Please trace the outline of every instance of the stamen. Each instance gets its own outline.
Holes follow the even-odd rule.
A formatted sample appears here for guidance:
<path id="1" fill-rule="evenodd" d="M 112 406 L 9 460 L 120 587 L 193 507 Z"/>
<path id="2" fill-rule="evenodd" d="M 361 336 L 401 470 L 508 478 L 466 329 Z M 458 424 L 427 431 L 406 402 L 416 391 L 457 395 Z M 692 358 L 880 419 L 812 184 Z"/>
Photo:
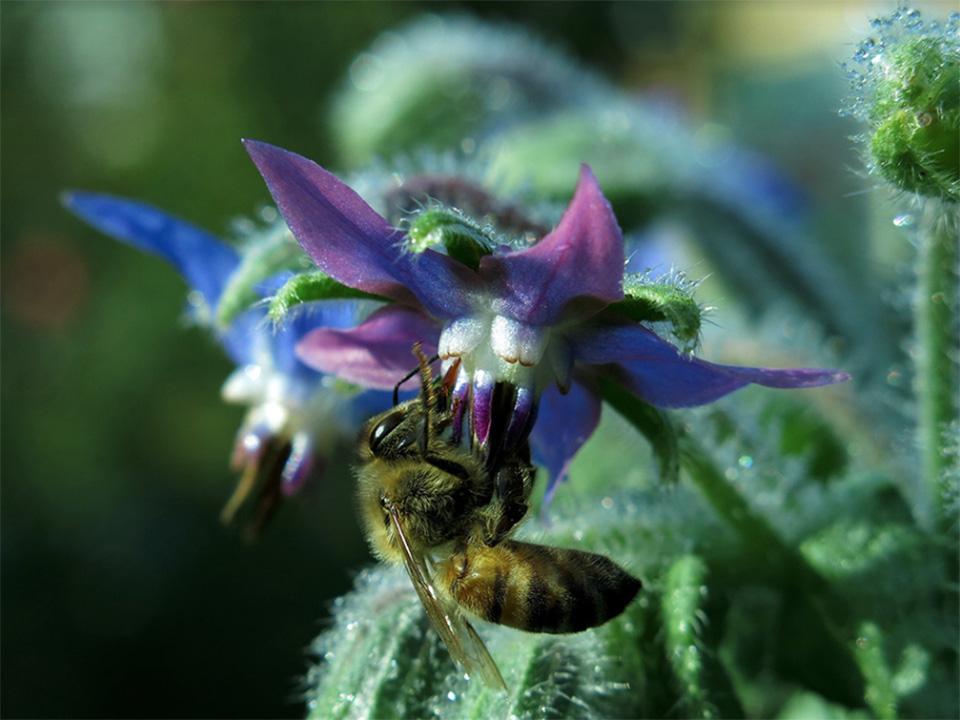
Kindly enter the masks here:
<path id="1" fill-rule="evenodd" d="M 452 436 L 451 438 L 453 445 L 459 445 L 462 435 L 464 412 L 469 403 L 470 387 L 470 383 L 468 375 L 461 366 L 458 372 L 456 379 L 456 383 L 451 393 Z"/>
<path id="2" fill-rule="evenodd" d="M 475 317 L 463 317 L 455 320 L 442 331 L 438 346 L 438 354 L 442 360 L 454 357 L 459 357 L 474 350 L 486 336 L 489 330 L 489 323 L 485 320 Z"/>
<path id="3" fill-rule="evenodd" d="M 483 370 L 479 370 L 474 373 L 473 384 L 472 411 L 472 427 L 474 440 L 482 446 L 486 444 L 488 440 L 492 417 L 492 405 L 494 386 L 494 380 L 491 374 Z"/>
<path id="4" fill-rule="evenodd" d="M 531 367 L 537 364 L 541 358 L 546 347 L 549 336 L 549 329 L 545 328 L 534 327 L 505 316 L 498 315 L 493 320 L 490 331 L 490 343 L 494 353 L 507 362 L 512 364 L 517 362 L 526 367 Z"/>
<path id="5" fill-rule="evenodd" d="M 528 387 L 517 388 L 516 397 L 510 417 L 510 421 L 505 434 L 504 445 L 504 451 L 509 452 L 518 447 L 527 440 L 535 422 L 538 408 L 535 392 Z"/>
<path id="6" fill-rule="evenodd" d="M 313 441 L 307 433 L 298 433 L 292 438 L 290 455 L 283 466 L 282 474 L 281 492 L 288 497 L 294 495 L 301 489 L 313 470 L 317 459 L 313 451 Z"/>

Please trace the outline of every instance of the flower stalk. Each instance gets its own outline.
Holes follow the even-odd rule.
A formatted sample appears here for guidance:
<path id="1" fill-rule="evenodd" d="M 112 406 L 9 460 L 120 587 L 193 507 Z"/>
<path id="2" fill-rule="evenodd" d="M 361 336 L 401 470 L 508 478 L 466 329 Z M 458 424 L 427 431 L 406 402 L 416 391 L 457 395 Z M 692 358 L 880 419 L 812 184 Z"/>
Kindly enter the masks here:
<path id="1" fill-rule="evenodd" d="M 958 314 L 958 264 L 960 260 L 960 236 L 954 203 L 931 201 L 926 208 L 920 230 L 921 238 L 918 256 L 918 283 L 914 308 L 917 342 L 918 441 L 921 454 L 923 479 L 931 504 L 932 521 L 944 530 L 950 525 L 944 503 L 949 490 L 944 481 L 958 460 L 947 451 L 949 428 L 958 415 L 957 391 L 960 386 L 960 368 L 957 363 L 960 352 L 960 330 Z"/>

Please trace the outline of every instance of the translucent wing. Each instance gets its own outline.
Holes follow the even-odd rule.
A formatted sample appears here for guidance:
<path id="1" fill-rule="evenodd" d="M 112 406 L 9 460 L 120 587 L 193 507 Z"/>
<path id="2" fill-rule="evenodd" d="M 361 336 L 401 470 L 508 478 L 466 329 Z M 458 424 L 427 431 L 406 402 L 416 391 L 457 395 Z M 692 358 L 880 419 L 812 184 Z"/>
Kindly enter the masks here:
<path id="1" fill-rule="evenodd" d="M 424 558 L 413 553 L 396 510 L 390 509 L 389 515 L 400 544 L 405 566 L 430 622 L 447 647 L 455 661 L 459 663 L 470 676 L 479 676 L 491 688 L 507 691 L 507 686 L 498 668 L 478 634 L 457 608 L 439 594 L 430 579 L 430 573 Z"/>

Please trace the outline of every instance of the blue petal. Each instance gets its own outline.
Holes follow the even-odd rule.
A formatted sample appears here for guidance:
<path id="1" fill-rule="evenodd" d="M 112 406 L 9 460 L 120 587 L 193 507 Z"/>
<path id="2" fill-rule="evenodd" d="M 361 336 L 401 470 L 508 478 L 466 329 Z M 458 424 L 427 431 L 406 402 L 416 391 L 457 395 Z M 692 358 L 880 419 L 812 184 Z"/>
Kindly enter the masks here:
<path id="1" fill-rule="evenodd" d="M 288 375 L 305 379 L 315 379 L 321 374 L 303 363 L 296 355 L 295 348 L 305 335 L 318 328 L 345 329 L 357 326 L 377 303 L 366 300 L 328 300 L 303 304 L 288 315 L 280 326 L 273 328 L 267 325 L 263 326 L 262 331 L 269 334 L 270 348 L 273 365 L 275 369 Z"/>
<path id="2" fill-rule="evenodd" d="M 566 478 L 570 463 L 576 453 L 593 433 L 600 419 L 601 403 L 599 397 L 579 383 L 574 382 L 566 395 L 562 395 L 555 385 L 551 385 L 541 396 L 539 403 L 538 416 L 530 437 L 531 450 L 535 463 L 545 468 L 549 476 L 542 507 L 544 511 L 550 503 L 557 488 Z"/>
<path id="3" fill-rule="evenodd" d="M 848 380 L 850 375 L 836 370 L 811 368 L 775 369 L 714 364 L 681 354 L 675 347 L 639 325 L 619 325 L 591 329 L 578 335 L 574 342 L 576 362 L 588 364 L 613 364 L 627 387 L 649 403 L 662 407 L 688 407 L 706 404 L 751 383 L 776 388 L 806 388 L 826 385 Z"/>
<path id="4" fill-rule="evenodd" d="M 65 194 L 62 199 L 65 206 L 92 226 L 104 233 L 140 249 L 160 256 L 172 263 L 193 289 L 200 293 L 209 307 L 214 308 L 218 302 L 228 278 L 239 264 L 238 252 L 210 233 L 144 203 L 98 194 L 75 192 Z"/>

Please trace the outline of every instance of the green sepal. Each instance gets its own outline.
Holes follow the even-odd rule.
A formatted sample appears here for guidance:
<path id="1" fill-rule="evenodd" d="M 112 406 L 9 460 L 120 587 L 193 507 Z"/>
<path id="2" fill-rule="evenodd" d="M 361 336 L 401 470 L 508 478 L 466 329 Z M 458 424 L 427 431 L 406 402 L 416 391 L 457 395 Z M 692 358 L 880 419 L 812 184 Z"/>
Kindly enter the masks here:
<path id="1" fill-rule="evenodd" d="M 686 280 L 682 274 L 661 278 L 651 283 L 646 274 L 638 273 L 624 276 L 624 300 L 607 307 L 606 312 L 624 315 L 637 322 L 669 322 L 674 336 L 685 351 L 691 351 L 698 345 L 702 320 L 703 309 L 692 296 L 694 285 Z"/>
<path id="2" fill-rule="evenodd" d="M 627 420 L 649 440 L 656 459 L 661 480 L 674 485 L 679 479 L 680 457 L 677 431 L 669 417 L 664 412 L 641 400 L 617 382 L 602 376 L 598 381 L 598 388 L 602 398 Z"/>
<path id="3" fill-rule="evenodd" d="M 230 277 L 219 302 L 216 312 L 216 321 L 221 328 L 225 328 L 240 314 L 262 299 L 256 288 L 265 280 L 279 272 L 304 269 L 310 266 L 309 260 L 285 226 L 280 230 L 276 231 L 250 244 L 244 252 L 239 266 Z"/>
<path id="4" fill-rule="evenodd" d="M 272 322 L 280 322 L 295 307 L 303 303 L 324 300 L 347 299 L 362 299 L 386 301 L 385 298 L 346 286 L 319 270 L 297 274 L 289 279 L 269 301 L 268 316 Z"/>
<path id="5" fill-rule="evenodd" d="M 409 224 L 406 247 L 416 254 L 432 247 L 443 247 L 448 255 L 474 270 L 478 269 L 482 257 L 492 254 L 494 249 L 499 242 L 493 229 L 476 221 L 457 209 L 437 206 L 425 209 L 416 214 Z"/>

